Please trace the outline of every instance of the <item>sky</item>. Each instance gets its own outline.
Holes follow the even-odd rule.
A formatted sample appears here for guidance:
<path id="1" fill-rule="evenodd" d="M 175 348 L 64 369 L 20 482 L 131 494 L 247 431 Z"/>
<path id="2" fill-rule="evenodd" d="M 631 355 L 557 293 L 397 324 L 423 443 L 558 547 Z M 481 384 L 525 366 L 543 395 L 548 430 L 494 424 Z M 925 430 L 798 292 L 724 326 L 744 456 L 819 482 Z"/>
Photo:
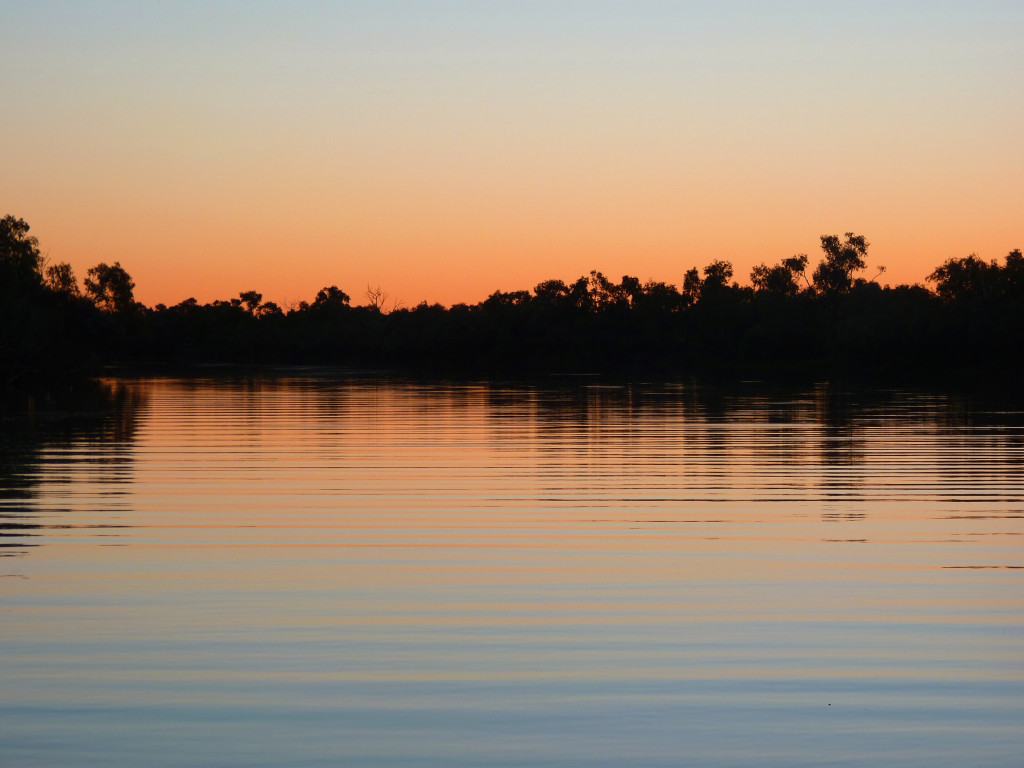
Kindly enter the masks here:
<path id="1" fill-rule="evenodd" d="M 496 290 L 528 289 L 549 278 L 572 280 L 593 270 L 681 284 L 685 270 L 724 258 L 746 284 L 751 267 L 804 252 L 819 260 L 819 235 L 855 232 L 869 239 L 869 278 L 884 264 L 883 283 L 917 283 L 944 260 L 974 253 L 993 260 L 1024 243 L 1024 2 L 1012 1 L 846 2 L 453 1 L 449 2 L 65 2 L 0 0 L 0 212 L 26 219 L 51 262 L 69 261 L 81 279 L 95 263 L 120 261 L 136 281 L 136 298 L 147 304 L 228 299 L 250 288 L 287 307 L 327 286 L 336 284 L 362 304 L 367 287 L 380 287 L 394 304 L 478 302 Z"/>

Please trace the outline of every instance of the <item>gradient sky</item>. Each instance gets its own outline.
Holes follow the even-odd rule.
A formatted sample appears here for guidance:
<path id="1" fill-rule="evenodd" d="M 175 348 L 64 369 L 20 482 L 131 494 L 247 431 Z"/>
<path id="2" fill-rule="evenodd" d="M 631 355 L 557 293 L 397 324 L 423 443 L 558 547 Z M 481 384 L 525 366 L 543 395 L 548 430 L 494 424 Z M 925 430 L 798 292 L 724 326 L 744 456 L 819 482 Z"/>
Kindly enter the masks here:
<path id="1" fill-rule="evenodd" d="M 547 278 L 573 279 L 594 269 L 681 284 L 684 270 L 719 258 L 731 260 L 742 283 L 753 265 L 806 251 L 817 261 L 819 235 L 855 231 L 872 242 L 870 263 L 888 266 L 882 282 L 915 283 L 951 255 L 999 258 L 1024 244 L 1024 2 L 1010 2 L 505 2 L 329 2 L 95 3 L 0 1 L 0 212 L 26 218 L 51 261 L 69 261 L 81 278 L 90 265 L 119 260 L 137 281 L 136 297 L 148 304 L 227 298 L 251 288 L 282 304 L 313 298 L 318 288 L 336 283 L 361 304 L 368 283 L 404 303 L 480 301 L 494 290 L 526 289 Z"/>

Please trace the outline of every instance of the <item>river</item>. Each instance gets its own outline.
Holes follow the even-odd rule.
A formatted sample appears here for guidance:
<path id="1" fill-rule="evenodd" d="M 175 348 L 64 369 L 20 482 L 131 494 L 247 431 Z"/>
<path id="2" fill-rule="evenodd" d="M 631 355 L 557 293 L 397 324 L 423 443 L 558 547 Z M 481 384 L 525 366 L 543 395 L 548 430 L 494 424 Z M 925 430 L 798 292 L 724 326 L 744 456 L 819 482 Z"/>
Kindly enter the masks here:
<path id="1" fill-rule="evenodd" d="M 1024 746 L 1024 411 L 976 396 L 809 385 L 662 383 L 624 385 L 586 378 L 527 383 L 455 382 L 295 372 L 251 377 L 107 379 L 97 402 L 6 417 L 0 442 L 0 764 L 7 766 L 965 766 L 1020 766 Z"/>

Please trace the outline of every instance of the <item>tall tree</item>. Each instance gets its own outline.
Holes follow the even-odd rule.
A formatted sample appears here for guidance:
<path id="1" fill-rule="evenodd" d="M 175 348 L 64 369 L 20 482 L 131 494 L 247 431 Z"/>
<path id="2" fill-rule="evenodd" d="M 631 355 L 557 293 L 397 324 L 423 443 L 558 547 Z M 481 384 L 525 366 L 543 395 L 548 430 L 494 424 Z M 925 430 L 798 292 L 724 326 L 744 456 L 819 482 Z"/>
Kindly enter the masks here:
<path id="1" fill-rule="evenodd" d="M 78 284 L 72 268 L 67 262 L 61 262 L 47 267 L 45 271 L 45 282 L 48 288 L 57 293 L 70 297 L 76 297 L 80 296 L 80 292 Z"/>
<path id="2" fill-rule="evenodd" d="M 126 270 L 118 262 L 111 265 L 101 263 L 89 269 L 85 281 L 86 294 L 104 311 L 122 313 L 130 311 L 135 308 L 133 292 L 136 285 Z"/>
<path id="3" fill-rule="evenodd" d="M 38 247 L 38 239 L 28 234 L 31 227 L 23 220 L 7 214 L 0 222 L 0 281 L 8 285 L 14 283 L 23 284 L 39 284 L 42 279 L 42 271 L 43 259 Z"/>
<path id="4" fill-rule="evenodd" d="M 975 253 L 963 258 L 950 258 L 926 277 L 927 280 L 936 284 L 936 291 L 943 299 L 958 300 L 973 296 L 980 296 L 992 292 L 999 272 L 999 266 L 995 261 L 987 262 L 981 259 Z"/>
<path id="5" fill-rule="evenodd" d="M 800 292 L 800 285 L 798 281 L 798 275 L 803 276 L 809 258 L 804 253 L 783 260 L 775 266 L 769 267 L 762 263 L 751 270 L 751 282 L 756 291 L 791 296 L 795 295 Z"/>
<path id="6" fill-rule="evenodd" d="M 733 275 L 733 266 L 729 261 L 715 260 L 703 268 L 704 277 L 700 284 L 700 301 L 714 300 L 725 295 Z"/>
<path id="7" fill-rule="evenodd" d="M 844 242 L 836 235 L 821 236 L 821 247 L 825 256 L 813 273 L 814 287 L 823 294 L 828 295 L 848 293 L 854 285 L 854 273 L 866 267 L 867 250 L 869 245 L 863 235 L 846 232 Z"/>

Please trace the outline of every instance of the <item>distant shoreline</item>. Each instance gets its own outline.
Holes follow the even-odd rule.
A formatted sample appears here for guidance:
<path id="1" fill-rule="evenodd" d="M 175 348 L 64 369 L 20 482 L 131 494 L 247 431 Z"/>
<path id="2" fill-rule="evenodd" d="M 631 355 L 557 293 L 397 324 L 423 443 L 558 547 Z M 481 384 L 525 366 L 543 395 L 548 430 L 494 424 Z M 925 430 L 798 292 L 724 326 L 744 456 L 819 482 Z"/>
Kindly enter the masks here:
<path id="1" fill-rule="evenodd" d="M 681 286 L 623 275 L 618 282 L 595 270 L 571 283 L 547 279 L 530 290 L 495 293 L 479 304 L 390 306 L 381 289 L 367 289 L 367 304 L 353 306 L 349 293 L 328 285 L 312 300 L 284 310 L 254 290 L 203 305 L 191 299 L 174 306 L 147 307 L 134 300 L 134 281 L 117 261 L 90 268 L 82 286 L 67 263 L 47 264 L 26 222 L 8 215 L 0 220 L 0 384 L 7 389 L 45 387 L 94 375 L 105 366 L 332 366 L 409 373 L 517 378 L 558 374 L 597 374 L 619 378 L 760 377 L 994 382 L 1024 373 L 1024 255 L 1012 250 L 1001 263 L 969 257 L 947 260 L 928 276 L 935 289 L 918 286 L 883 287 L 859 273 L 881 275 L 883 267 L 868 268 L 868 242 L 854 233 L 821 236 L 822 259 L 813 269 L 803 253 L 752 269 L 749 286 L 734 282 L 732 264 L 722 260 L 685 271 Z"/>

